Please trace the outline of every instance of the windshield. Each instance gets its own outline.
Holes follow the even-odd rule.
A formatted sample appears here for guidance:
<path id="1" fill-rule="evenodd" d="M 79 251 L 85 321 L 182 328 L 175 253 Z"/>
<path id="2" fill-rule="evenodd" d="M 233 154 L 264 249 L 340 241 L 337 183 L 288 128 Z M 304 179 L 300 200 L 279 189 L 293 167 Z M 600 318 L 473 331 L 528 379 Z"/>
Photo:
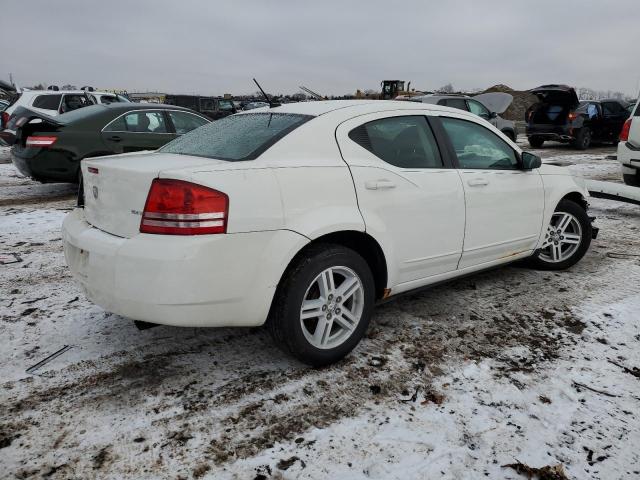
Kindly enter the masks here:
<path id="1" fill-rule="evenodd" d="M 256 158 L 267 149 L 296 128 L 312 118 L 312 116 L 295 114 L 269 113 L 265 112 L 230 116 L 199 128 L 174 140 L 159 150 L 161 152 L 197 156 L 232 161 L 248 160 Z"/>

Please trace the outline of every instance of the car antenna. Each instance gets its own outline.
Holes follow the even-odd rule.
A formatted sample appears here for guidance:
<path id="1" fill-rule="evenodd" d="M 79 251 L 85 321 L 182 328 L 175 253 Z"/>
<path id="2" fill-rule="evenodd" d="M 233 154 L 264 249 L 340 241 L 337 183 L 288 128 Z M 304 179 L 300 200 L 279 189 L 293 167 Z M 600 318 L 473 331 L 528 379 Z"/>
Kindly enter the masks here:
<path id="1" fill-rule="evenodd" d="M 304 86 L 300 86 L 298 87 L 306 93 L 318 100 L 325 100 L 328 98 L 319 94 Z"/>
<path id="2" fill-rule="evenodd" d="M 268 96 L 262 88 L 255 78 L 253 78 L 254 83 L 256 84 L 261 92 L 265 98 L 271 109 L 272 108 L 277 107 L 281 105 L 280 103 L 270 100 Z"/>

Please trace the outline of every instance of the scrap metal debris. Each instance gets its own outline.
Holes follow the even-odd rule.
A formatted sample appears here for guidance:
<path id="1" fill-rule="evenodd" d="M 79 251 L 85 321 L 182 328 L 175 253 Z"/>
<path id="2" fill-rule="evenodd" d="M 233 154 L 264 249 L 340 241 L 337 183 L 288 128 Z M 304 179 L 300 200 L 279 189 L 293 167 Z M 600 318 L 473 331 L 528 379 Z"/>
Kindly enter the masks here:
<path id="1" fill-rule="evenodd" d="M 587 385 L 574 381 L 572 381 L 574 387 L 579 388 L 583 388 L 593 392 L 596 393 L 610 397 L 615 398 L 619 397 L 619 395 L 612 394 L 608 392 L 596 389 Z"/>
<path id="2" fill-rule="evenodd" d="M 18 254 L 14 253 L 10 253 L 8 254 L 4 254 L 0 255 L 0 263 L 1 265 L 5 265 L 19 263 L 23 261 L 21 257 Z"/>
<path id="3" fill-rule="evenodd" d="M 519 461 L 515 462 L 517 463 L 502 465 L 503 468 L 511 468 L 520 474 L 526 475 L 528 479 L 551 480 L 569 480 L 565 473 L 562 465 L 560 464 L 552 466 L 546 466 L 539 468 L 529 466 Z"/>
<path id="4" fill-rule="evenodd" d="M 73 347 L 69 345 L 65 345 L 60 349 L 44 359 L 36 364 L 28 368 L 25 372 L 30 374 L 64 353 Z"/>

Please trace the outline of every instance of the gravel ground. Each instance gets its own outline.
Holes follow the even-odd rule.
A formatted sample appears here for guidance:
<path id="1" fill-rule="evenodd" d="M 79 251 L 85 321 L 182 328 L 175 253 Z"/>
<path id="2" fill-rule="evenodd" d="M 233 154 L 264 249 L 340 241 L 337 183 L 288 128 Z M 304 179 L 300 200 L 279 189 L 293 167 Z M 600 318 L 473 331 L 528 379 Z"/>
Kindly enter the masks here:
<path id="1" fill-rule="evenodd" d="M 638 286 L 640 279 L 640 208 L 592 198 L 592 211 L 602 232 L 585 258 L 568 272 L 551 273 L 510 266 L 404 297 L 378 308 L 366 338 L 347 360 L 328 368 L 311 370 L 279 353 L 262 329 L 204 329 L 161 327 L 139 332 L 129 320 L 107 313 L 86 301 L 64 266 L 59 227 L 64 216 L 73 206 L 73 187 L 59 184 L 39 185 L 19 176 L 10 164 L 0 165 L 0 343 L 0 470 L 6 478 L 235 478 L 239 479 L 296 478 L 526 478 L 505 465 L 519 461 L 534 467 L 561 465 L 568 478 L 622 479 L 640 475 L 640 422 L 636 414 L 640 405 L 640 338 Z M 619 166 L 606 158 L 614 149 L 600 148 L 578 153 L 559 144 L 536 151 L 546 160 L 564 164 L 590 179 L 619 181 Z M 30 374 L 25 370 L 66 345 L 72 348 Z"/>

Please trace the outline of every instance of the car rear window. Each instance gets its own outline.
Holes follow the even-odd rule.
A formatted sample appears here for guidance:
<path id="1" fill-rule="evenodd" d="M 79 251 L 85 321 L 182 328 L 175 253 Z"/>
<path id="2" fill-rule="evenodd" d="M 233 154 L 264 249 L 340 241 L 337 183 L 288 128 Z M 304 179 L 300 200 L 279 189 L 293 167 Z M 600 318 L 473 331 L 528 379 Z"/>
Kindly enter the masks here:
<path id="1" fill-rule="evenodd" d="M 169 143 L 158 151 L 169 153 L 198 156 L 230 161 L 252 160 L 256 158 L 276 142 L 313 117 L 308 115 L 273 113 L 264 113 L 233 115 L 204 126 L 180 137 Z"/>

